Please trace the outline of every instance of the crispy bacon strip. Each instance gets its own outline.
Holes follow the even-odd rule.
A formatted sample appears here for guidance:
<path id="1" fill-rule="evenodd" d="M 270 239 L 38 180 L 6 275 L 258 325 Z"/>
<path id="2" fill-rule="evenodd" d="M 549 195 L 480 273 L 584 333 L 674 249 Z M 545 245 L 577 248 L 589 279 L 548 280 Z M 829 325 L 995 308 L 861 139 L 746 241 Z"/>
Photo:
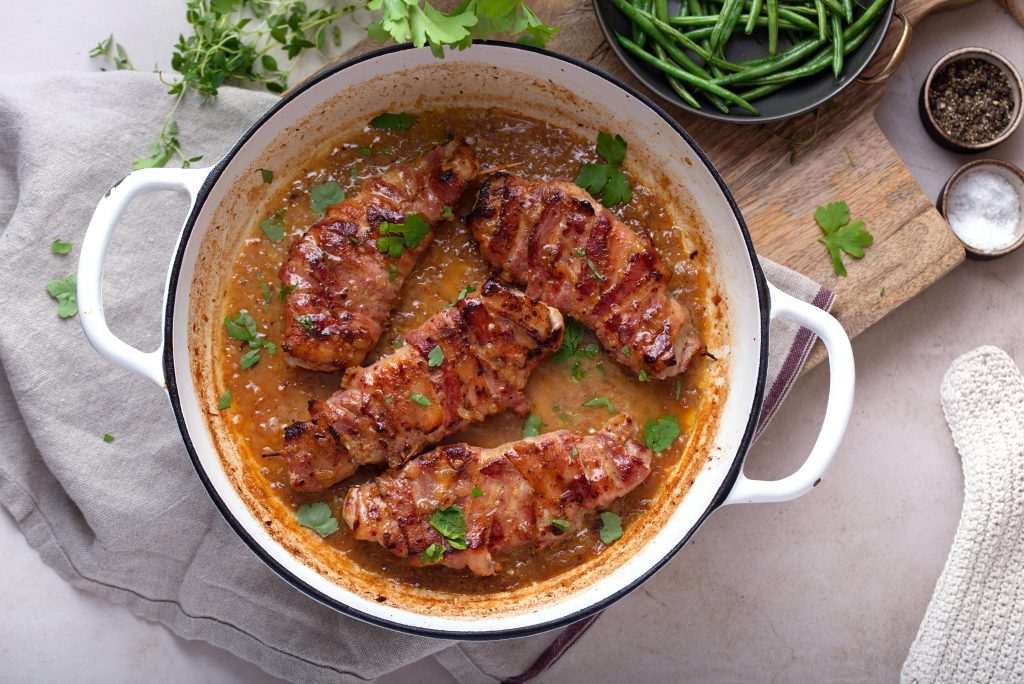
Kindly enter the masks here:
<path id="1" fill-rule="evenodd" d="M 490 175 L 483 183 L 476 205 L 467 219 L 486 259 L 525 287 L 528 295 L 545 301 L 593 329 L 603 345 L 621 364 L 656 378 L 672 377 L 684 372 L 701 345 L 686 309 L 667 292 L 668 273 L 648 241 L 635 233 L 578 186 L 565 180 L 531 181 L 503 172 Z"/>
<path id="2" fill-rule="evenodd" d="M 329 208 L 325 216 L 294 243 L 278 274 L 284 285 L 294 288 L 285 301 L 285 334 L 283 347 L 292 362 L 314 370 L 336 370 L 359 365 L 378 340 L 382 327 L 419 255 L 431 243 L 431 232 L 414 248 L 407 248 L 397 260 L 379 251 L 376 244 L 381 222 L 403 223 L 408 215 L 421 214 L 432 226 L 441 220 L 444 205 L 454 206 L 479 168 L 471 148 L 460 140 L 437 147 L 416 160 L 365 180 L 357 194 Z"/>
<path id="3" fill-rule="evenodd" d="M 558 311 L 492 279 L 484 284 L 479 294 L 467 296 L 450 308 L 445 308 L 406 335 L 407 345 L 366 368 L 350 368 L 342 380 L 342 389 L 324 401 L 310 401 L 310 421 L 293 423 L 285 429 L 285 452 L 293 489 L 309 492 L 320 491 L 352 475 L 361 464 L 386 462 L 391 467 L 401 466 L 413 455 L 471 424 L 509 408 L 524 415 L 529 409 L 522 391 L 537 364 L 561 345 L 564 324 Z"/>
<path id="4" fill-rule="evenodd" d="M 640 484 L 649 475 L 652 453 L 640 440 L 633 419 L 620 414 L 595 434 L 586 435 L 562 430 L 488 449 L 459 444 L 442 446 L 411 461 L 399 471 L 386 473 L 370 483 L 349 488 L 343 514 L 356 539 L 377 542 L 397 556 L 408 558 L 413 565 L 424 565 L 421 554 L 433 543 L 444 547 L 442 564 L 453 569 L 469 568 L 476 575 L 490 575 L 501 569 L 495 556 L 506 550 L 530 544 L 545 545 L 584 526 L 588 511 L 605 507 Z M 457 549 L 429 523 L 434 511 L 456 505 L 461 509 L 466 527 L 465 550 Z M 566 521 L 569 527 L 563 532 L 550 521 Z M 479 488 L 480 496 L 473 497 L 473 488 Z"/>

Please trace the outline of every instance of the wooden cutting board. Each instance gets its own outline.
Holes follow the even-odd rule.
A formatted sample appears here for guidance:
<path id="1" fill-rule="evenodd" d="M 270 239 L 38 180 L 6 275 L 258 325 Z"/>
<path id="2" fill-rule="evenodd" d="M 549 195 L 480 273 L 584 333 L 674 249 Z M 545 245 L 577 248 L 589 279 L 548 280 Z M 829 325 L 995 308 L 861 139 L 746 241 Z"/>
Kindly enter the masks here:
<path id="1" fill-rule="evenodd" d="M 740 205 L 759 254 L 806 275 L 837 293 L 833 311 L 852 338 L 963 262 L 965 252 L 930 198 L 926 197 L 883 134 L 873 115 L 884 88 L 856 83 L 835 101 L 840 106 L 823 108 L 813 142 L 801 150 L 791 164 L 787 135 L 808 138 L 815 129 L 815 114 L 763 127 L 712 122 L 665 106 L 692 135 L 721 172 Z M 589 62 L 649 94 L 623 67 L 603 38 L 590 0 L 531 0 L 530 4 L 542 18 L 562 29 L 549 43 L 549 49 Z M 837 277 L 812 216 L 816 207 L 839 199 L 848 202 L 853 218 L 863 220 L 876 239 L 863 260 L 846 259 L 849 276 Z M 914 24 L 932 11 L 966 5 L 974 0 L 897 0 L 897 7 Z M 899 38 L 899 22 L 895 18 L 887 39 L 866 74 L 875 73 L 887 60 Z M 349 51 L 346 57 L 380 46 L 366 40 Z M 807 369 L 825 356 L 820 348 L 813 353 Z M 907 117 L 917 117 L 916 105 L 907 104 Z"/>

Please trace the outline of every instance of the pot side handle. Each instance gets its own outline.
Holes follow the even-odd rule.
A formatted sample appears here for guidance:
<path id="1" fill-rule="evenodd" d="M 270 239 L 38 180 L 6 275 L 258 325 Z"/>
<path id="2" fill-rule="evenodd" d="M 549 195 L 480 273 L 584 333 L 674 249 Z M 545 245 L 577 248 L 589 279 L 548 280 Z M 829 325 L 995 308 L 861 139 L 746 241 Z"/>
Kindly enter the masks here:
<path id="1" fill-rule="evenodd" d="M 211 169 L 176 169 L 150 168 L 133 171 L 108 190 L 97 206 L 82 243 L 77 276 L 77 292 L 80 320 L 87 339 L 100 354 L 120 366 L 149 379 L 163 387 L 165 382 L 162 364 L 162 343 L 155 351 L 143 352 L 129 345 L 116 336 L 107 326 L 103 310 L 102 289 L 103 274 L 106 252 L 110 239 L 124 212 L 134 199 L 143 194 L 160 190 L 173 190 L 187 193 L 190 198 L 190 209 L 195 203 L 198 192 Z"/>
<path id="2" fill-rule="evenodd" d="M 782 317 L 798 323 L 814 332 L 823 343 L 828 354 L 830 377 L 829 392 L 824 419 L 817 439 L 807 459 L 796 472 L 783 479 L 772 481 L 748 479 L 741 470 L 735 483 L 724 504 L 782 502 L 789 501 L 805 494 L 817 484 L 831 463 L 841 443 L 852 411 L 855 377 L 854 359 L 849 338 L 839 322 L 834 317 L 811 304 L 804 302 L 789 295 L 769 284 L 771 299 L 771 319 Z"/>

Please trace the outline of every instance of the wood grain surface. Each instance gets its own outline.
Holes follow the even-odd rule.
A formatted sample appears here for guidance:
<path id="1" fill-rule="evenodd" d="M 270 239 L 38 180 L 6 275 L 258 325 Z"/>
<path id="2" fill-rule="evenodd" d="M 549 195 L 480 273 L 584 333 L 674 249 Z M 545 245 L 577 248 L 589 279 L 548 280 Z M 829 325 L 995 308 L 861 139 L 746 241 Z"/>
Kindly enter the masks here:
<path id="1" fill-rule="evenodd" d="M 837 292 L 834 312 L 852 338 L 963 262 L 965 252 L 930 198 L 925 196 L 873 118 L 884 88 L 856 83 L 835 101 L 836 105 L 792 120 L 763 126 L 718 123 L 687 114 L 655 98 L 689 131 L 721 172 L 742 209 L 758 253 L 806 275 Z M 586 61 L 651 94 L 630 75 L 608 47 L 600 30 L 590 0 L 536 0 L 530 3 L 540 16 L 562 29 L 549 43 L 548 48 Z M 876 239 L 863 260 L 846 259 L 848 277 L 836 277 L 813 217 L 816 206 L 845 199 L 854 218 L 863 220 Z M 933 11 L 969 4 L 972 0 L 897 0 L 897 8 L 914 24 Z M 896 19 L 883 46 L 865 74 L 873 74 L 888 60 L 900 32 Z M 814 139 L 792 159 L 786 136 Z M 365 40 L 347 53 L 346 58 L 380 46 Z M 813 353 L 807 368 L 817 364 L 825 356 L 820 348 Z M 907 116 L 917 117 L 916 104 L 907 103 Z"/>

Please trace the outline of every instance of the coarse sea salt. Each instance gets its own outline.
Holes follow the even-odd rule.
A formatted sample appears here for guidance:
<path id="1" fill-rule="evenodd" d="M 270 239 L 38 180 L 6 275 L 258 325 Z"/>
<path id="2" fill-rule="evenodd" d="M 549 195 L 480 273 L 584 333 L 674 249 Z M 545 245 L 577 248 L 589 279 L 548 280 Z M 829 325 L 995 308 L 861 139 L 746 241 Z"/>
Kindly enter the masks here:
<path id="1" fill-rule="evenodd" d="M 954 184 L 949 193 L 946 209 L 947 218 L 953 230 L 962 241 L 979 251 L 995 251 L 1011 246 L 1021 235 L 1021 200 L 1011 183 L 1003 177 L 990 171 L 978 170 L 968 172 Z"/>

